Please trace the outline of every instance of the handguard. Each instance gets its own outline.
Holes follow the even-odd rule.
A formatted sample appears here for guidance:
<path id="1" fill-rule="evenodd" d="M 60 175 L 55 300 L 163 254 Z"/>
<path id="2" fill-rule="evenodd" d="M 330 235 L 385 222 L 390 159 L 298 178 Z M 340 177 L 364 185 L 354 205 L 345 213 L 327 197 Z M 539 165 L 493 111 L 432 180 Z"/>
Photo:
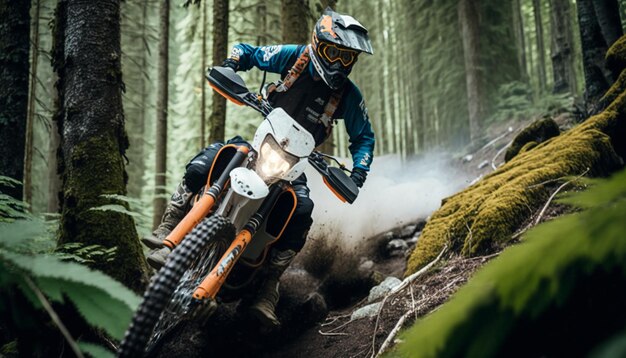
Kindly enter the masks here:
<path id="1" fill-rule="evenodd" d="M 341 169 L 337 167 L 330 167 L 320 154 L 314 152 L 308 157 L 309 162 L 321 175 L 324 182 L 335 195 L 343 202 L 347 202 L 351 204 L 355 201 L 359 193 L 359 189 L 349 176 Z"/>

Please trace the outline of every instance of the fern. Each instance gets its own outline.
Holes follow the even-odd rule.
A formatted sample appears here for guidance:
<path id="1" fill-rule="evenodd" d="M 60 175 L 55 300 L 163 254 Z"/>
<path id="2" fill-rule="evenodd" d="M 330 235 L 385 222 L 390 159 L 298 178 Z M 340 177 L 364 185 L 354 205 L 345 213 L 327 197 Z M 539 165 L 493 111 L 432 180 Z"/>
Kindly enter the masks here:
<path id="1" fill-rule="evenodd" d="M 83 264 L 89 264 L 99 262 L 112 262 L 115 258 L 117 251 L 117 247 L 106 248 L 106 247 L 99 245 L 86 245 L 82 243 L 67 243 L 58 247 L 55 253 L 57 257 L 64 261 L 72 261 Z"/>
<path id="2" fill-rule="evenodd" d="M 70 260 L 82 263 L 88 263 L 101 260 L 110 261 L 116 253 L 117 248 L 107 248 L 97 245 L 68 244 L 61 246 L 60 252 L 52 254 L 54 239 L 50 232 L 50 224 L 29 214 L 25 214 L 26 219 L 12 218 L 10 222 L 0 222 L 0 307 L 0 314 L 3 318 L 35 321 L 42 316 L 15 306 L 10 291 L 16 287 L 25 295 L 32 307 L 42 310 L 41 302 L 27 281 L 32 281 L 37 289 L 44 293 L 48 300 L 61 303 L 71 302 L 89 325 L 102 329 L 111 336 L 120 340 L 139 302 L 139 297 L 118 282 L 106 275 L 75 262 L 66 262 L 62 260 Z M 112 356 L 105 349 L 96 346 L 80 343 L 85 352 L 97 357 Z"/>
<path id="3" fill-rule="evenodd" d="M 90 210 L 113 211 L 132 216 L 136 224 L 137 231 L 142 237 L 151 231 L 152 221 L 152 216 L 145 214 L 146 203 L 139 199 L 117 194 L 103 194 L 102 197 L 119 202 L 116 204 L 110 204 L 90 209 Z M 165 196 L 169 199 L 169 195 Z"/>
<path id="4" fill-rule="evenodd" d="M 538 226 L 527 234 L 526 241 L 519 245 L 508 249 L 498 258 L 483 268 L 453 298 L 439 310 L 418 323 L 404 335 L 405 343 L 399 347 L 401 355 L 425 357 L 483 357 L 519 355 L 524 356 L 581 356 L 623 328 L 626 317 L 626 287 L 622 284 L 626 278 L 626 241 L 623 236 L 626 231 L 626 170 L 608 180 L 600 181 L 586 192 L 574 195 L 563 200 L 587 209 Z"/>

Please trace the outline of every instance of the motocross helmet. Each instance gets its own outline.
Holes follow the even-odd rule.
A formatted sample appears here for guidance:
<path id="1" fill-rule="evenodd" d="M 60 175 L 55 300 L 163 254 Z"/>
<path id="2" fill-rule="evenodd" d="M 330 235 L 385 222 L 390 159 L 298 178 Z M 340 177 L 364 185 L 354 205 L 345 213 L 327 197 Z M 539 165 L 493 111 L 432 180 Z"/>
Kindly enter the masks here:
<path id="1" fill-rule="evenodd" d="M 351 16 L 338 14 L 328 6 L 316 24 L 312 34 L 310 57 L 316 71 L 327 85 L 333 89 L 338 89 L 344 84 L 360 52 L 373 53 L 372 45 L 367 34 L 367 29 Z"/>

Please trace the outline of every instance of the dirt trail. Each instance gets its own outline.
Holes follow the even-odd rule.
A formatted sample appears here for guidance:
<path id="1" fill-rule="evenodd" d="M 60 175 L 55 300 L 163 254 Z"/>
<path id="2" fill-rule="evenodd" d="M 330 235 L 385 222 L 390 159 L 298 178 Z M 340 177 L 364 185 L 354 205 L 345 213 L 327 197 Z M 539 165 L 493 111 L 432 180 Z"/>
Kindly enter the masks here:
<path id="1" fill-rule="evenodd" d="M 309 242 L 298 259 L 281 278 L 281 300 L 276 311 L 282 323 L 281 329 L 270 332 L 262 330 L 256 322 L 244 313 L 238 312 L 235 304 L 222 304 L 207 324 L 192 322 L 183 325 L 166 339 L 156 356 L 162 357 L 183 356 L 278 357 L 369 357 L 376 353 L 402 317 L 406 315 L 405 328 L 416 319 L 430 312 L 444 302 L 481 266 L 496 255 L 466 259 L 444 253 L 442 258 L 433 269 L 420 276 L 404 289 L 386 298 L 383 304 L 368 317 L 351 320 L 351 315 L 358 309 L 371 304 L 367 299 L 370 289 L 390 276 L 402 279 L 406 264 L 406 258 L 416 243 L 424 224 L 421 220 L 367 239 L 358 251 L 347 252 L 341 245 L 331 245 L 324 240 Z M 451 160 L 453 167 L 468 178 L 467 186 L 503 162 L 503 150 L 523 124 L 512 125 L 504 124 L 492 129 L 492 141 L 470 155 Z M 335 230 L 332 225 L 324 229 L 331 232 Z M 325 201 L 317 197 L 316 203 Z"/>

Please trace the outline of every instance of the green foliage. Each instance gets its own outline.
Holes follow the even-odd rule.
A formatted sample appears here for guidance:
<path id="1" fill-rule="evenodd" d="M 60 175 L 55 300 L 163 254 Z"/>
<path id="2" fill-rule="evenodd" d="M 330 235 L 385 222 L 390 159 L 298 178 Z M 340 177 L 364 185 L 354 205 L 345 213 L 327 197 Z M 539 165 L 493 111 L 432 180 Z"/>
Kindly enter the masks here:
<path id="1" fill-rule="evenodd" d="M 46 325 L 41 321 L 42 303 L 29 283 L 33 282 L 37 290 L 45 294 L 48 300 L 60 303 L 72 303 L 86 322 L 117 339 L 121 338 L 139 302 L 139 297 L 118 282 L 100 272 L 92 270 L 81 264 L 62 261 L 69 259 L 83 263 L 113 260 L 117 248 L 108 249 L 97 245 L 69 244 L 60 247 L 60 253 L 51 253 L 55 241 L 50 232 L 50 224 L 28 213 L 7 218 L 5 222 L 0 222 L 0 260 L 0 315 L 7 318 L 6 324 L 17 328 L 17 332 L 8 332 L 20 339 L 20 326 L 34 322 L 39 325 Z M 15 306 L 12 290 L 17 287 L 28 300 L 31 307 Z M 106 356 L 104 351 L 91 345 L 84 345 L 84 351 L 97 356 Z"/>
<path id="2" fill-rule="evenodd" d="M 79 342 L 79 346 L 81 349 L 81 351 L 88 354 L 94 358 L 112 358 L 116 356 L 111 352 L 100 346 L 83 342 Z"/>
<path id="3" fill-rule="evenodd" d="M 526 119 L 546 115 L 554 115 L 566 108 L 570 108 L 573 104 L 573 98 L 570 93 L 556 94 L 545 94 L 541 96 L 533 103 L 533 93 L 531 88 L 528 84 L 517 81 L 502 84 L 495 95 L 495 105 L 494 114 L 489 117 L 488 121 L 491 122 Z"/>
<path id="4" fill-rule="evenodd" d="M 405 343 L 399 347 L 402 356 L 433 357 L 488 357 L 517 355 L 526 356 L 580 356 L 624 328 L 626 289 L 620 282 L 626 281 L 626 242 L 623 235 L 626 230 L 626 170 L 609 179 L 601 181 L 583 194 L 575 194 L 566 201 L 587 209 L 582 212 L 571 214 L 539 226 L 530 231 L 522 244 L 510 248 L 482 269 L 454 297 L 437 311 L 419 322 L 404 335 Z M 623 346 L 623 339 L 614 343 Z"/>
<path id="5" fill-rule="evenodd" d="M 72 261 L 83 264 L 90 264 L 98 262 L 112 262 L 114 259 L 117 252 L 117 247 L 106 248 L 100 245 L 87 245 L 80 243 L 67 243 L 59 246 L 55 255 L 60 259 L 64 261 Z"/>

